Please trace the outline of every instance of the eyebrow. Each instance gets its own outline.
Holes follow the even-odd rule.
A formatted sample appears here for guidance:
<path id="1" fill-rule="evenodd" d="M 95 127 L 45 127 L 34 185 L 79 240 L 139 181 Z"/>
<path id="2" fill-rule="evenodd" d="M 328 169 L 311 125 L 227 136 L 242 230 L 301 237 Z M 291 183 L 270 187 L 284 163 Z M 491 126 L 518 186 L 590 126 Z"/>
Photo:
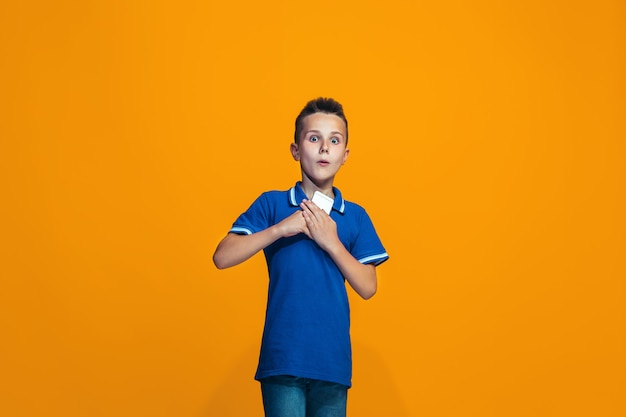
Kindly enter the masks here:
<path id="1" fill-rule="evenodd" d="M 321 133 L 321 131 L 317 130 L 309 130 L 305 132 L 305 134 L 312 133 L 322 134 Z M 335 135 L 337 134 L 343 136 L 344 136 L 342 132 L 338 131 L 332 131 L 331 134 Z"/>

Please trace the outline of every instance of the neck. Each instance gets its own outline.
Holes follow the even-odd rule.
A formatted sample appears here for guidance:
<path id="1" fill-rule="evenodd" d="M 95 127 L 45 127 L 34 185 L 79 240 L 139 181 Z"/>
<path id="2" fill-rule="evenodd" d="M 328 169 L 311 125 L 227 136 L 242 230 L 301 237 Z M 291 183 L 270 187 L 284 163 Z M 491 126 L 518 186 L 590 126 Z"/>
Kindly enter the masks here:
<path id="1" fill-rule="evenodd" d="M 309 178 L 303 173 L 302 179 L 302 183 L 301 185 L 304 192 L 310 200 L 315 192 L 318 191 L 334 199 L 333 184 L 332 180 L 322 183 L 316 183 Z"/>

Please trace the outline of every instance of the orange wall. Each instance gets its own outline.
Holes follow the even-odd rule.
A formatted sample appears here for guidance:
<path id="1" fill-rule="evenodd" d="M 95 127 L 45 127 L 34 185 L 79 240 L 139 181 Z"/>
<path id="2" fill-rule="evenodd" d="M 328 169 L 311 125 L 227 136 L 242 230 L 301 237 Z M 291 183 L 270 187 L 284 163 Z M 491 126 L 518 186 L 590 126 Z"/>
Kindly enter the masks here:
<path id="1" fill-rule="evenodd" d="M 348 198 L 367 207 L 392 258 L 379 269 L 380 291 L 370 302 L 352 296 L 355 372 L 349 405 L 349 416 L 626 416 L 626 225 L 625 221 L 626 7 L 623 1 L 428 2 L 398 1 L 282 1 L 156 1 L 8 2 L 0 7 L 1 60 L 2 226 L 0 321 L 2 325 L 0 415 L 21 416 L 261 416 L 260 394 L 253 376 L 263 320 L 266 280 L 262 256 L 224 272 L 214 269 L 210 256 L 236 216 L 263 190 L 289 188 L 300 174 L 288 151 L 294 117 L 308 99 L 325 94 L 343 101 L 350 121 L 352 154 L 336 182 Z"/>

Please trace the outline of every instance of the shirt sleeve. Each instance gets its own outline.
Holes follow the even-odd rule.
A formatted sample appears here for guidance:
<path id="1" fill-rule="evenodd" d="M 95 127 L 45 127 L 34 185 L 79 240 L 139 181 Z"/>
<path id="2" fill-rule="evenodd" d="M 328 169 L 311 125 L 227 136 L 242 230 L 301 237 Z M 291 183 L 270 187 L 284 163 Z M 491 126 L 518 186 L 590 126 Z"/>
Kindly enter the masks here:
<path id="1" fill-rule="evenodd" d="M 257 198 L 248 209 L 237 218 L 228 232 L 239 234 L 244 234 L 249 235 L 264 230 L 270 226 L 268 216 L 269 206 L 267 196 L 263 194 Z"/>
<path id="2" fill-rule="evenodd" d="M 361 264 L 370 264 L 379 265 L 387 260 L 389 257 L 378 236 L 369 215 L 363 210 L 360 216 L 358 226 L 358 232 L 351 248 L 351 253 Z"/>

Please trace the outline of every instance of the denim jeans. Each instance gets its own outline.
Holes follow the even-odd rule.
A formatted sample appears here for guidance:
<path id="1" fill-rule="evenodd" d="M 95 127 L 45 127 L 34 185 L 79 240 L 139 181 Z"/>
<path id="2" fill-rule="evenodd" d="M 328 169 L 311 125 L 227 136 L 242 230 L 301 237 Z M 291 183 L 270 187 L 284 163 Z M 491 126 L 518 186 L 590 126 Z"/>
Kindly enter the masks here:
<path id="1" fill-rule="evenodd" d="M 348 387 L 340 384 L 312 379 L 289 376 L 274 376 L 260 380 L 264 407 L 266 417 L 346 417 L 347 391 Z"/>

